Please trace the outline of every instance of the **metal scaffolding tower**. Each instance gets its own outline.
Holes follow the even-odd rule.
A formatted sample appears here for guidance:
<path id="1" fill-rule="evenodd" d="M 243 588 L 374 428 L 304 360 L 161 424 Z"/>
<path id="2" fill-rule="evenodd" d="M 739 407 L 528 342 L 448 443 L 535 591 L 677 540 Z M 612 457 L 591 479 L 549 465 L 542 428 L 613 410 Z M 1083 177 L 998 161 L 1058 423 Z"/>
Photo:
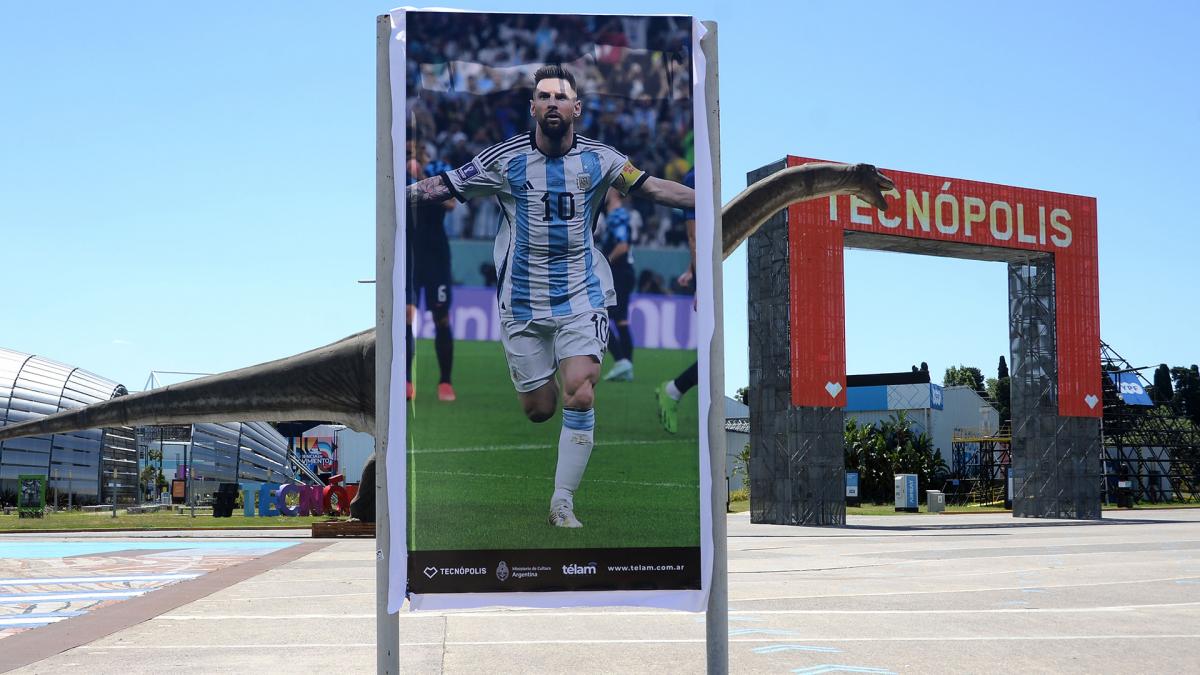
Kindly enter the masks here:
<path id="1" fill-rule="evenodd" d="M 1165 405 L 1152 406 L 1127 404 L 1110 377 L 1103 378 L 1104 389 L 1103 448 L 1103 471 L 1102 490 L 1106 501 L 1114 501 L 1119 482 L 1131 483 L 1134 500 L 1154 503 L 1166 501 L 1200 502 L 1200 431 L 1190 420 L 1178 415 Z M 1101 341 L 1101 363 L 1106 374 L 1134 373 L 1144 388 L 1151 385 L 1140 372 L 1144 368 L 1135 368 L 1109 345 Z"/>
<path id="2" fill-rule="evenodd" d="M 1012 463 L 1014 478 L 1013 512 L 1015 516 L 1087 519 L 1097 519 L 1101 517 L 1099 420 L 1093 418 L 1067 417 L 1058 415 L 1058 377 L 1056 331 L 1055 260 L 1050 254 L 1008 264 L 1011 356 Z"/>

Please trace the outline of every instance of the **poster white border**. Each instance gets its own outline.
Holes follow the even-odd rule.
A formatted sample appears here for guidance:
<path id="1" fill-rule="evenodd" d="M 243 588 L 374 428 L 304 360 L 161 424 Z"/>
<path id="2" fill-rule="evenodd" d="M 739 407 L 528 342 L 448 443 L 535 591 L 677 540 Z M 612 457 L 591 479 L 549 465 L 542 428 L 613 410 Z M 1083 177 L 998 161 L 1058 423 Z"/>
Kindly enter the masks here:
<path id="1" fill-rule="evenodd" d="M 549 608 L 581 606 L 641 606 L 698 612 L 705 610 L 712 581 L 713 557 L 713 523 L 711 455 L 708 433 L 712 399 L 710 382 L 715 323 L 715 286 L 711 268 L 697 274 L 698 366 L 699 487 L 698 492 L 701 527 L 701 590 L 516 592 L 508 593 L 412 594 L 409 598 L 412 610 L 461 609 L 494 606 Z M 407 591 L 407 541 L 406 410 L 404 361 L 394 355 L 391 370 L 388 447 L 385 459 L 390 530 L 388 612 L 395 613 L 402 607 Z M 713 260 L 715 214 L 711 192 L 714 182 L 706 94 L 707 63 L 699 42 L 707 31 L 699 19 L 692 17 L 692 76 L 693 127 L 696 183 L 697 262 Z M 390 11 L 392 25 L 389 53 L 392 111 L 393 171 L 396 177 L 405 175 L 404 152 L 406 145 L 406 14 L 408 7 Z M 393 252 L 393 302 L 405 297 L 405 182 L 394 180 L 397 230 Z M 405 307 L 392 308 L 392 355 L 406 354 Z M 460 11 L 440 8 L 420 11 Z"/>

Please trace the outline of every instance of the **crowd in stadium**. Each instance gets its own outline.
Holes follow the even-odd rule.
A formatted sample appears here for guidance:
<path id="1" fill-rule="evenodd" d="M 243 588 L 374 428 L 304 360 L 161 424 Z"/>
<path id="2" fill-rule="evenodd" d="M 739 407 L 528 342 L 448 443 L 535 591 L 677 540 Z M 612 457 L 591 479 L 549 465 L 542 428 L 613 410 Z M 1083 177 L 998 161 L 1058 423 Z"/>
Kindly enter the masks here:
<path id="1" fill-rule="evenodd" d="M 432 165 L 440 168 L 461 166 L 484 148 L 530 129 L 529 102 L 533 71 L 545 63 L 561 63 L 576 77 L 584 113 L 578 124 L 580 133 L 618 148 L 647 173 L 680 183 L 693 165 L 690 24 L 680 17 L 658 17 L 651 20 L 588 16 L 560 17 L 552 23 L 548 17 L 512 16 L 502 23 L 482 15 L 442 15 L 425 15 L 427 23 L 409 32 L 422 38 L 409 43 L 408 77 L 410 134 L 421 142 Z M 638 212 L 634 244 L 650 246 L 687 246 L 682 213 L 636 198 L 628 204 Z M 500 215 L 494 200 L 475 200 L 448 213 L 446 227 L 450 237 L 490 239 L 496 234 Z"/>

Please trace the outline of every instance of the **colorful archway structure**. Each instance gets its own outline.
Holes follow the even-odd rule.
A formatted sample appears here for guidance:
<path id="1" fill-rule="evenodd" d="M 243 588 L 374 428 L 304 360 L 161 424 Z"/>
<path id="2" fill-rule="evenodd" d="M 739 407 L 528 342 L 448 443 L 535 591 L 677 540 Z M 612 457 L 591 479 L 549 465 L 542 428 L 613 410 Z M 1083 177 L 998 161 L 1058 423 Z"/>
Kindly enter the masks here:
<path id="1" fill-rule="evenodd" d="M 880 212 L 856 197 L 842 196 L 796 204 L 776 215 L 749 239 L 749 293 L 752 523 L 835 525 L 844 523 L 843 409 L 846 403 L 845 327 L 843 249 L 848 247 L 1005 262 L 1008 266 L 1015 516 L 1089 519 L 1100 518 L 1100 447 L 1101 391 L 1096 206 L 1094 198 L 885 169 L 897 188 L 885 195 L 891 208 Z M 817 160 L 791 156 L 749 173 L 752 183 L 781 169 Z"/>

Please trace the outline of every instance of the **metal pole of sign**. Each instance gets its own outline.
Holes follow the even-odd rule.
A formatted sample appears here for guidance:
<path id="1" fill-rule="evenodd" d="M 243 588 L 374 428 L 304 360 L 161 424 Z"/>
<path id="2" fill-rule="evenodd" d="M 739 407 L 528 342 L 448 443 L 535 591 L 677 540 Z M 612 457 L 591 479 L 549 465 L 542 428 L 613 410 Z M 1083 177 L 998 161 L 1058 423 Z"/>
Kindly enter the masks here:
<path id="1" fill-rule="evenodd" d="M 191 473 L 190 468 L 191 457 L 194 453 L 194 438 L 192 442 L 185 446 L 184 451 L 184 503 L 185 508 L 188 505 L 191 485 L 190 484 Z"/>
<path id="2" fill-rule="evenodd" d="M 392 118 L 389 56 L 391 20 L 389 15 L 381 15 L 377 17 L 376 184 L 376 337 L 376 448 L 375 457 L 376 485 L 376 617 L 377 673 L 399 673 L 399 615 L 388 613 L 388 602 L 390 548 L 389 515 L 387 491 L 386 460 L 390 398 L 390 371 L 392 359 L 392 268 L 396 230 L 391 128 Z"/>
<path id="3" fill-rule="evenodd" d="M 713 561 L 706 619 L 707 670 L 710 675 L 724 675 L 728 673 L 728 610 L 726 485 L 723 396 L 724 392 L 722 307 L 721 300 L 722 281 L 721 270 L 722 258 L 719 109 L 717 25 L 714 21 L 703 22 L 707 32 L 700 42 L 706 66 L 704 87 L 711 158 L 713 211 L 714 215 L 713 257 L 708 266 L 712 273 L 715 329 L 710 354 L 710 416 L 708 423 L 710 453 Z"/>

